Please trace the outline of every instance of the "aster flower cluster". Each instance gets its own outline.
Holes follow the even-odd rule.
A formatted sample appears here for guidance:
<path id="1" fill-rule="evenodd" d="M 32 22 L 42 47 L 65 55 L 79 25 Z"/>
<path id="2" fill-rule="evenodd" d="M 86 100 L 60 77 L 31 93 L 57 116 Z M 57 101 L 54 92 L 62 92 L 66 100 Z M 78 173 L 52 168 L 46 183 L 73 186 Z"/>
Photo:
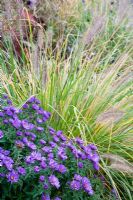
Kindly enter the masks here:
<path id="1" fill-rule="evenodd" d="M 40 107 L 40 101 L 34 97 L 31 97 L 22 107 L 22 109 L 18 109 L 13 106 L 7 95 L 4 95 L 1 100 L 2 104 L 0 108 L 0 186 L 4 187 L 7 182 L 7 188 L 11 189 L 10 185 L 12 185 L 12 190 L 18 190 L 23 187 L 24 187 L 25 194 L 31 195 L 31 199 L 40 199 L 44 200 L 51 199 L 55 200 L 66 199 L 75 199 L 75 195 L 79 192 L 83 199 L 88 199 L 93 195 L 95 195 L 95 185 L 91 183 L 92 177 L 92 172 L 98 173 L 99 167 L 99 156 L 97 152 L 97 147 L 93 144 L 85 145 L 81 138 L 69 139 L 65 136 L 61 130 L 57 131 L 48 125 L 48 119 L 50 118 L 51 114 Z M 32 188 L 33 192 L 29 194 L 29 188 Z M 0 197 L 3 199 L 4 194 L 2 193 Z M 70 197 L 66 196 L 68 190 Z"/>

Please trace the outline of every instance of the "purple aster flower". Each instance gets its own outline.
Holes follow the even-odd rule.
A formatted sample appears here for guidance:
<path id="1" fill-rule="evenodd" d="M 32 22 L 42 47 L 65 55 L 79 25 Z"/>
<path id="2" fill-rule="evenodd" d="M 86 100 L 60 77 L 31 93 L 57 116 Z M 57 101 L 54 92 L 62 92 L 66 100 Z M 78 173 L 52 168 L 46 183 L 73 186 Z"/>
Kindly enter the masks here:
<path id="1" fill-rule="evenodd" d="M 97 147 L 93 144 L 89 144 L 88 147 L 92 149 L 90 150 L 97 150 Z"/>
<path id="2" fill-rule="evenodd" d="M 25 138 L 22 138 L 23 143 L 27 145 L 29 143 L 29 139 L 28 141 L 27 137 L 23 137 Z"/>
<path id="3" fill-rule="evenodd" d="M 54 170 L 58 170 L 58 164 L 54 159 L 50 159 L 49 162 L 49 167 Z"/>
<path id="4" fill-rule="evenodd" d="M 44 184 L 44 186 L 43 186 L 45 190 L 48 190 L 49 186 L 48 188 L 48 184 Z"/>
<path id="5" fill-rule="evenodd" d="M 91 157 L 91 161 L 95 162 L 99 162 L 100 158 L 98 154 L 97 153 L 93 154 L 93 156 Z"/>
<path id="6" fill-rule="evenodd" d="M 20 166 L 20 167 L 17 168 L 18 173 L 22 175 L 25 175 L 26 173 L 26 172 L 25 168 L 24 168 Z"/>
<path id="7" fill-rule="evenodd" d="M 4 124 L 9 124 L 9 120 L 6 119 L 4 120 L 3 121 Z"/>
<path id="8" fill-rule="evenodd" d="M 67 144 L 63 142 L 59 145 L 63 148 L 66 148 L 67 146 Z"/>
<path id="9" fill-rule="evenodd" d="M 8 105 L 12 105 L 12 101 L 8 99 L 7 98 L 7 103 Z"/>
<path id="10" fill-rule="evenodd" d="M 43 115 L 43 109 L 41 107 L 38 111 L 37 109 L 37 112 L 39 115 Z"/>
<path id="11" fill-rule="evenodd" d="M 40 104 L 41 103 L 39 99 L 36 98 L 35 101 L 36 104 Z"/>
<path id="12" fill-rule="evenodd" d="M 46 157 L 42 156 L 41 161 L 46 161 L 47 160 Z"/>
<path id="13" fill-rule="evenodd" d="M 10 110 L 7 110 L 5 113 L 7 114 L 5 115 L 12 116 L 13 114 L 14 113 Z"/>
<path id="14" fill-rule="evenodd" d="M 22 127 L 27 130 L 32 130 L 34 127 L 34 125 L 30 123 L 26 120 L 22 120 Z"/>
<path id="15" fill-rule="evenodd" d="M 87 177 L 83 177 L 82 180 L 82 186 L 85 191 L 90 195 L 93 195 L 94 192 L 93 191 L 90 181 Z"/>
<path id="16" fill-rule="evenodd" d="M 78 168 L 83 168 L 83 163 L 81 162 L 78 163 Z"/>
<path id="17" fill-rule="evenodd" d="M 19 129 L 21 126 L 21 121 L 20 120 L 16 118 L 17 119 L 12 120 L 12 125 L 17 129 Z"/>
<path id="18" fill-rule="evenodd" d="M 38 124 L 42 124 L 43 122 L 43 120 L 39 118 L 36 120 Z"/>
<path id="19" fill-rule="evenodd" d="M 16 140 L 15 143 L 16 146 L 20 148 L 24 148 L 24 146 L 25 146 L 23 142 L 19 140 Z"/>
<path id="20" fill-rule="evenodd" d="M 3 94 L 3 96 L 1 96 L 5 99 L 8 99 L 8 95 L 7 94 Z"/>
<path id="21" fill-rule="evenodd" d="M 54 148 L 58 145 L 54 142 L 50 141 L 49 143 L 52 148 Z"/>
<path id="22" fill-rule="evenodd" d="M 78 145 L 84 145 L 84 143 L 82 139 L 78 137 L 77 138 L 76 136 L 75 141 Z"/>
<path id="23" fill-rule="evenodd" d="M 67 168 L 62 164 L 59 164 L 58 166 L 58 170 L 57 171 L 63 174 L 67 172 Z"/>
<path id="24" fill-rule="evenodd" d="M 59 138 L 62 134 L 62 131 L 60 130 L 56 132 L 56 134 Z"/>
<path id="25" fill-rule="evenodd" d="M 60 183 L 58 179 L 55 175 L 50 175 L 49 178 L 48 178 L 51 185 L 56 187 L 58 189 L 60 187 Z"/>
<path id="26" fill-rule="evenodd" d="M 14 119 L 10 118 L 8 121 L 11 123 L 15 122 L 14 121 Z"/>
<path id="27" fill-rule="evenodd" d="M 49 119 L 51 115 L 51 113 L 44 110 L 43 113 L 43 117 L 46 117 L 44 118 Z"/>
<path id="28" fill-rule="evenodd" d="M 4 164 L 9 171 L 11 171 L 13 168 L 13 163 L 9 157 L 6 157 L 3 161 Z"/>
<path id="29" fill-rule="evenodd" d="M 45 145 L 46 143 L 46 141 L 42 139 L 39 140 L 41 141 L 39 141 L 41 145 Z"/>
<path id="30" fill-rule="evenodd" d="M 75 174 L 74 176 L 74 180 L 81 181 L 82 180 L 82 176 L 78 174 Z"/>
<path id="31" fill-rule="evenodd" d="M 25 136 L 30 136 L 31 132 L 26 131 L 25 134 Z"/>
<path id="32" fill-rule="evenodd" d="M 34 172 L 37 173 L 40 171 L 40 167 L 38 166 L 34 166 Z"/>
<path id="33" fill-rule="evenodd" d="M 4 173 L 0 173 L 0 178 L 4 178 L 5 176 L 5 174 Z"/>
<path id="34" fill-rule="evenodd" d="M 46 169 L 47 167 L 47 165 L 45 161 L 42 161 L 40 164 L 40 165 L 42 169 Z"/>
<path id="35" fill-rule="evenodd" d="M 62 133 L 62 135 L 60 135 L 60 139 L 65 142 L 66 141 L 67 141 L 66 135 L 65 137 Z"/>
<path id="36" fill-rule="evenodd" d="M 31 156 L 26 156 L 25 162 L 28 164 L 32 164 L 35 163 L 35 159 Z"/>
<path id="37" fill-rule="evenodd" d="M 49 194 L 43 194 L 41 200 L 50 200 L 50 198 Z"/>
<path id="38" fill-rule="evenodd" d="M 13 106 L 10 106 L 10 110 L 13 112 L 16 112 L 18 109 Z"/>
<path id="39" fill-rule="evenodd" d="M 32 142 L 28 141 L 30 142 L 26 145 L 32 150 L 36 150 L 37 149 L 36 145 Z"/>
<path id="40" fill-rule="evenodd" d="M 2 153 L 6 156 L 8 156 L 10 153 L 10 151 L 8 150 L 6 150 Z"/>
<path id="41" fill-rule="evenodd" d="M 31 133 L 30 136 L 32 141 L 34 141 L 35 140 L 37 136 L 33 133 Z"/>
<path id="42" fill-rule="evenodd" d="M 44 182 L 45 180 L 45 176 L 41 175 L 39 178 L 40 183 L 41 182 Z"/>
<path id="43" fill-rule="evenodd" d="M 21 107 L 24 109 L 28 109 L 29 107 L 30 106 L 26 103 Z"/>
<path id="44" fill-rule="evenodd" d="M 100 167 L 99 168 L 99 163 L 96 162 L 94 163 L 93 164 L 94 169 L 98 171 Z"/>
<path id="45" fill-rule="evenodd" d="M 4 136 L 3 132 L 0 130 L 0 138 L 1 140 Z"/>
<path id="46" fill-rule="evenodd" d="M 43 123 L 47 121 L 48 119 L 45 117 L 42 118 L 43 122 Z"/>
<path id="47" fill-rule="evenodd" d="M 4 117 L 4 113 L 2 112 L 0 112 L 0 117 Z"/>
<path id="48" fill-rule="evenodd" d="M 57 197 L 55 197 L 54 200 L 61 200 L 61 198 Z"/>
<path id="49" fill-rule="evenodd" d="M 33 104 L 32 107 L 34 110 L 39 110 L 39 106 L 37 104 Z"/>
<path id="50" fill-rule="evenodd" d="M 41 132 L 45 130 L 44 129 L 43 127 L 36 127 L 36 130 Z"/>
<path id="51" fill-rule="evenodd" d="M 26 102 L 31 103 L 35 102 L 35 100 L 36 100 L 34 96 L 33 96 Z"/>
<path id="52" fill-rule="evenodd" d="M 13 112 L 16 114 L 22 113 L 22 110 L 18 109 L 17 109 Z"/>
<path id="53" fill-rule="evenodd" d="M 16 134 L 18 136 L 22 136 L 23 134 L 23 132 L 21 131 L 17 131 Z"/>
<path id="54" fill-rule="evenodd" d="M 53 153 L 50 153 L 47 155 L 49 159 L 50 157 L 51 159 L 54 158 L 54 154 Z"/>
<path id="55" fill-rule="evenodd" d="M 31 153 L 31 157 L 35 160 L 40 161 L 42 160 L 42 156 L 40 152 L 34 151 Z"/>
<path id="56" fill-rule="evenodd" d="M 51 127 L 48 128 L 51 135 L 55 135 L 55 130 Z"/>
<path id="57" fill-rule="evenodd" d="M 51 153 L 52 152 L 52 148 L 48 146 L 46 146 L 41 149 L 46 153 Z"/>
<path id="58" fill-rule="evenodd" d="M 19 178 L 18 172 L 17 172 L 14 170 L 12 171 L 7 174 L 7 178 L 9 182 L 14 183 L 18 182 Z"/>
<path id="59" fill-rule="evenodd" d="M 3 162 L 0 158 L 0 167 L 2 167 L 3 166 Z"/>
<path id="60" fill-rule="evenodd" d="M 67 147 L 72 151 L 74 148 L 75 150 L 75 148 L 72 142 L 71 141 L 67 143 Z"/>
<path id="61" fill-rule="evenodd" d="M 92 155 L 93 152 L 92 151 L 90 147 L 89 146 L 85 146 L 83 150 L 84 150 L 84 152 L 88 155 Z"/>
<path id="62" fill-rule="evenodd" d="M 60 147 L 58 150 L 57 154 L 60 159 L 62 160 L 66 160 L 68 157 L 67 156 L 64 148 Z"/>
<path id="63" fill-rule="evenodd" d="M 84 153 L 81 154 L 81 159 L 84 160 L 88 159 L 87 158 L 86 154 Z"/>
<path id="64" fill-rule="evenodd" d="M 79 181 L 75 180 L 74 180 L 70 183 L 70 187 L 72 190 L 76 190 L 77 191 L 81 189 L 81 185 Z"/>
<path id="65" fill-rule="evenodd" d="M 53 136 L 53 141 L 55 142 L 59 142 L 61 140 L 56 136 L 57 135 Z"/>

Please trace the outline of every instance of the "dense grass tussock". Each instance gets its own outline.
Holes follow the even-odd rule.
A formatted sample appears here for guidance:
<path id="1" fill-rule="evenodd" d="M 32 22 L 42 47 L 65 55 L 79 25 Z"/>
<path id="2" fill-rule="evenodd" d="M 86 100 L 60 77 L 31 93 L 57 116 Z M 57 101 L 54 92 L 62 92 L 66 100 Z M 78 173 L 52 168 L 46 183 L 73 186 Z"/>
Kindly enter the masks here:
<path id="1" fill-rule="evenodd" d="M 87 144 L 89 140 L 97 145 L 101 156 L 101 173 L 106 176 L 117 192 L 118 198 L 123 199 L 132 199 L 132 180 L 131 178 L 133 169 L 132 165 L 133 145 L 132 122 L 133 124 L 132 113 L 132 69 L 133 48 L 132 27 L 128 26 L 128 20 L 125 13 L 121 14 L 108 5 L 97 3 L 96 1 L 89 4 L 84 4 L 84 1 L 75 3 L 72 0 L 67 10 L 72 12 L 66 14 L 66 4 L 60 6 L 59 17 L 54 17 L 50 15 L 50 23 L 47 23 L 47 27 L 40 27 L 35 38 L 33 31 L 29 26 L 30 38 L 28 41 L 21 41 L 21 58 L 14 54 L 14 48 L 11 41 L 6 38 L 1 42 L 4 43 L 4 49 L 1 49 L 0 56 L 0 74 L 1 84 L 0 82 L 1 93 L 6 92 L 16 105 L 20 108 L 34 93 L 41 101 L 43 108 L 52 112 L 51 123 L 56 130 L 61 129 L 69 137 L 80 136 Z"/>

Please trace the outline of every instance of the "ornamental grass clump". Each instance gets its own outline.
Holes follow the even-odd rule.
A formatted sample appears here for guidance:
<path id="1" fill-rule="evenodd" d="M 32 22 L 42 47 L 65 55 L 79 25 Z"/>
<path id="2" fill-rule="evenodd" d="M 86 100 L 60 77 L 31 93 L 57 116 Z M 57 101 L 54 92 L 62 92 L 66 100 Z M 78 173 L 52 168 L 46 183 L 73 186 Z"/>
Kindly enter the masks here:
<path id="1" fill-rule="evenodd" d="M 47 121 L 50 117 L 50 113 L 44 110 L 40 106 L 40 101 L 34 97 L 31 97 L 22 107 L 22 109 L 18 109 L 13 106 L 11 102 L 5 94 L 0 101 L 1 106 L 0 107 L 0 199 L 34 199 L 38 200 L 40 199 L 45 200 L 49 199 L 56 200 L 64 199 L 68 200 L 75 199 L 101 199 L 104 192 L 104 190 L 100 179 L 96 178 L 99 170 L 99 156 L 97 152 L 97 147 L 93 144 L 85 145 L 81 138 L 69 139 L 60 131 L 56 131 L 51 127 L 49 126 Z"/>

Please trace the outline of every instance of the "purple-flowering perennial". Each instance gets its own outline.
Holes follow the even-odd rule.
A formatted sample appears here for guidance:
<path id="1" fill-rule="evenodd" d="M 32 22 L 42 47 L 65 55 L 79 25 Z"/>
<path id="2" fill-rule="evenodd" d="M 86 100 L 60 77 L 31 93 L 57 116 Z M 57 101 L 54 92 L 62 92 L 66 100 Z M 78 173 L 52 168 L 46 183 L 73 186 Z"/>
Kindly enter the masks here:
<path id="1" fill-rule="evenodd" d="M 24 109 L 30 108 L 29 107 L 29 106 L 26 102 L 22 107 Z"/>
<path id="2" fill-rule="evenodd" d="M 34 166 L 34 172 L 37 173 L 40 171 L 40 167 L 38 166 Z"/>
<path id="3" fill-rule="evenodd" d="M 60 183 L 58 179 L 55 175 L 50 175 L 49 178 L 48 178 L 51 185 L 56 187 L 58 189 L 60 187 Z"/>
<path id="4" fill-rule="evenodd" d="M 46 146 L 42 148 L 43 152 L 47 153 L 51 153 L 52 152 L 52 148 L 48 146 Z"/>
<path id="5" fill-rule="evenodd" d="M 57 168 L 58 169 L 56 170 L 62 174 L 66 173 L 67 172 L 67 168 L 62 164 L 59 164 Z"/>
<path id="6" fill-rule="evenodd" d="M 49 187 L 48 184 L 44 184 L 43 188 L 46 190 L 48 190 Z"/>
<path id="7" fill-rule="evenodd" d="M 55 134 L 55 136 L 53 136 L 53 141 L 57 143 L 58 142 L 60 141 L 59 136 L 58 138 Z"/>
<path id="8" fill-rule="evenodd" d="M 43 194 L 41 200 L 50 200 L 50 196 L 47 194 Z"/>
<path id="9" fill-rule="evenodd" d="M 42 154 L 40 152 L 34 151 L 31 153 L 31 157 L 35 160 L 40 161 L 42 160 Z"/>
<path id="10" fill-rule="evenodd" d="M 0 138 L 1 140 L 4 136 L 3 132 L 0 130 Z"/>
<path id="11" fill-rule="evenodd" d="M 40 183 L 41 182 L 44 182 L 45 180 L 45 176 L 41 175 L 39 178 Z"/>
<path id="12" fill-rule="evenodd" d="M 12 121 L 12 125 L 17 129 L 19 129 L 21 126 L 21 121 L 17 118 L 13 120 Z"/>
<path id="13" fill-rule="evenodd" d="M 36 130 L 41 132 L 45 130 L 44 129 L 43 127 L 36 127 Z"/>
<path id="14" fill-rule="evenodd" d="M 42 161 L 40 164 L 40 165 L 42 169 L 46 169 L 47 167 L 47 165 L 45 161 Z"/>
<path id="15" fill-rule="evenodd" d="M 0 117 L 4 117 L 4 113 L 2 112 L 0 112 Z"/>
<path id="16" fill-rule="evenodd" d="M 26 172 L 25 168 L 24 168 L 20 166 L 20 167 L 17 168 L 18 173 L 22 175 L 25 175 L 26 173 Z"/>
<path id="17" fill-rule="evenodd" d="M 7 174 L 7 178 L 9 182 L 13 183 L 17 183 L 19 179 L 19 175 L 18 172 L 17 172 L 14 170 L 12 171 Z"/>
<path id="18" fill-rule="evenodd" d="M 39 110 L 39 106 L 37 104 L 33 104 L 32 107 L 34 110 Z"/>
<path id="19" fill-rule="evenodd" d="M 82 180 L 82 176 L 78 174 L 75 174 L 74 176 L 74 180 L 81 181 Z"/>
<path id="20" fill-rule="evenodd" d="M 72 190 L 76 190 L 77 191 L 81 189 L 81 185 L 79 181 L 75 180 L 74 180 L 70 183 L 70 187 Z"/>
<path id="21" fill-rule="evenodd" d="M 39 140 L 41 141 L 39 141 L 41 145 L 45 145 L 46 143 L 46 141 L 42 139 Z"/>
<path id="22" fill-rule="evenodd" d="M 55 197 L 54 200 L 61 200 L 61 198 L 57 197 Z"/>
<path id="23" fill-rule="evenodd" d="M 43 122 L 43 120 L 39 118 L 36 120 L 38 124 L 42 124 Z"/>
<path id="24" fill-rule="evenodd" d="M 82 180 L 82 186 L 85 191 L 86 192 L 90 195 L 93 195 L 94 192 L 93 191 L 90 181 L 87 177 L 83 177 Z"/>
<path id="25" fill-rule="evenodd" d="M 32 130 L 34 127 L 34 125 L 30 123 L 26 120 L 22 120 L 21 124 L 22 122 L 22 127 L 26 130 Z"/>
<path id="26" fill-rule="evenodd" d="M 16 134 L 18 136 L 22 136 L 23 134 L 23 132 L 21 131 L 17 131 Z"/>
<path id="27" fill-rule="evenodd" d="M 15 143 L 18 148 L 24 148 L 24 146 L 25 146 L 23 142 L 19 140 L 16 140 Z"/>
<path id="28" fill-rule="evenodd" d="M 78 168 L 81 168 L 79 169 L 83 168 L 83 163 L 81 162 L 78 163 Z"/>

